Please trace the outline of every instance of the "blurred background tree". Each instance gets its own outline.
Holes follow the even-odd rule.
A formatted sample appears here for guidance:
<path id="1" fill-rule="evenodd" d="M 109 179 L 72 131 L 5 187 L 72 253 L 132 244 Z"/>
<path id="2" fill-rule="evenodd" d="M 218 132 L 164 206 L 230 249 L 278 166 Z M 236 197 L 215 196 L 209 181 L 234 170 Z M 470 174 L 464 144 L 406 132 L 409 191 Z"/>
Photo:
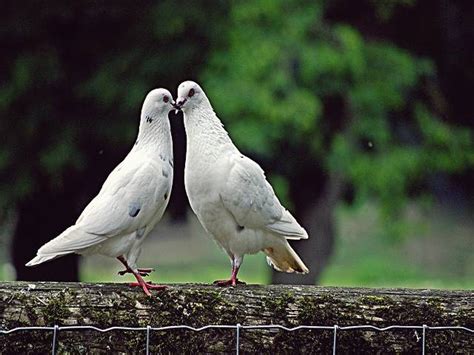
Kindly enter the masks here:
<path id="1" fill-rule="evenodd" d="M 396 215 L 408 200 L 430 192 L 424 185 L 432 175 L 440 172 L 454 173 L 474 164 L 474 146 L 470 129 L 449 126 L 436 112 L 437 96 L 441 95 L 436 83 L 436 71 L 431 60 L 414 55 L 384 39 L 366 39 L 360 31 L 345 23 L 333 22 L 324 17 L 331 7 L 320 2 L 262 0 L 236 3 L 231 10 L 229 23 L 226 28 L 227 40 L 214 52 L 204 76 L 204 82 L 221 117 L 226 117 L 231 134 L 239 146 L 264 163 L 277 190 L 307 227 L 312 238 L 297 244 L 297 249 L 304 260 L 308 261 L 311 273 L 303 277 L 274 272 L 273 282 L 315 283 L 332 253 L 334 242 L 334 208 L 349 188 L 357 201 L 377 196 L 386 221 L 387 233 L 398 237 L 402 231 Z M 368 10 L 363 14 L 380 13 L 383 19 L 389 17 L 397 2 L 391 2 L 391 10 L 385 2 Z"/>
<path id="2" fill-rule="evenodd" d="M 304 223 L 312 238 L 295 246 L 313 271 L 306 277 L 274 273 L 273 282 L 316 283 L 333 252 L 335 240 L 334 208 L 343 200 L 355 204 L 374 198 L 380 207 L 386 234 L 393 239 L 403 236 L 403 224 L 397 219 L 407 202 L 425 196 L 439 196 L 442 190 L 452 197 L 453 186 L 460 186 L 461 195 L 472 196 L 474 156 L 472 111 L 468 102 L 473 82 L 472 55 L 462 44 L 472 41 L 473 32 L 468 20 L 473 7 L 461 2 L 415 0 L 373 1 L 275 1 L 267 0 L 232 2 L 189 1 L 178 4 L 172 1 L 155 2 L 142 0 L 135 2 L 84 2 L 68 4 L 58 1 L 18 3 L 6 1 L 2 7 L 0 41 L 2 46 L 0 100 L 0 131 L 4 138 L 0 144 L 0 199 L 2 220 L 17 220 L 11 251 L 18 279 L 74 280 L 78 278 L 77 260 L 73 257 L 60 259 L 31 270 L 23 267 L 39 246 L 71 224 L 98 190 L 111 169 L 123 158 L 134 140 L 142 100 L 151 87 L 168 87 L 173 93 L 180 81 L 191 78 L 201 81 L 215 108 L 241 150 L 257 160 L 267 172 L 280 198 Z M 185 219 L 187 206 L 182 179 L 185 145 L 181 120 L 171 118 L 175 147 L 175 182 L 169 210 L 174 219 Z"/>

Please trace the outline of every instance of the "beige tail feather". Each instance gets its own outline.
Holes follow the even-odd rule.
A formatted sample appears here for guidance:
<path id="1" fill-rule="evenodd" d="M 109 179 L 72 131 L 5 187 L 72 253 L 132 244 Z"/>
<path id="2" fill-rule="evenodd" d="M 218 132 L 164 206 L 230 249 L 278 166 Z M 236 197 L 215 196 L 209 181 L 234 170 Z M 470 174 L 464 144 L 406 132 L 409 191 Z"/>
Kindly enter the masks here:
<path id="1" fill-rule="evenodd" d="M 276 243 L 271 247 L 267 248 L 263 250 L 267 256 L 267 260 L 268 264 L 274 268 L 279 271 L 291 273 L 293 272 L 306 274 L 310 271 L 308 269 L 301 259 L 286 240 L 282 239 L 280 243 Z"/>

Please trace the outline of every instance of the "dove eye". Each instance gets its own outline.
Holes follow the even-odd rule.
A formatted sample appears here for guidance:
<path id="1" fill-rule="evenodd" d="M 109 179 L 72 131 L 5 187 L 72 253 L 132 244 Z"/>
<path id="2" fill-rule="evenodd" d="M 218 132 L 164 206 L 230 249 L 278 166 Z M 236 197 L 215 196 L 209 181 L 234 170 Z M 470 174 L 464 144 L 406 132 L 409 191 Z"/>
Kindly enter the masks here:
<path id="1" fill-rule="evenodd" d="M 190 97 L 194 96 L 195 92 L 196 91 L 192 88 L 189 90 L 188 97 Z"/>
<path id="2" fill-rule="evenodd" d="M 168 96 L 164 96 L 163 99 L 164 102 L 167 103 L 169 102 L 169 97 Z"/>

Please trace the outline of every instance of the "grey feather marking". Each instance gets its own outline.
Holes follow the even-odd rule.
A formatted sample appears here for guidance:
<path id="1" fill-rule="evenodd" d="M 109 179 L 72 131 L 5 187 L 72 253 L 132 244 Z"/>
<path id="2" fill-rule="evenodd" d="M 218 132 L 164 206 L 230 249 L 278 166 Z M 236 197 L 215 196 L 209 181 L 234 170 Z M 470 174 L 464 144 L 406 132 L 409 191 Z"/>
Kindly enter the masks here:
<path id="1" fill-rule="evenodd" d="M 169 174 L 163 167 L 162 169 L 162 175 L 166 178 L 168 178 Z"/>
<path id="2" fill-rule="evenodd" d="M 135 202 L 129 205 L 129 216 L 134 217 L 136 217 L 139 213 L 141 208 L 140 204 L 139 204 Z"/>
<path id="3" fill-rule="evenodd" d="M 107 236 L 107 233 L 100 233 L 86 232 L 92 235 L 99 236 L 99 237 L 103 237 Z"/>
<path id="4" fill-rule="evenodd" d="M 141 239 L 144 235 L 145 229 L 146 231 L 146 226 L 136 231 L 136 239 Z"/>

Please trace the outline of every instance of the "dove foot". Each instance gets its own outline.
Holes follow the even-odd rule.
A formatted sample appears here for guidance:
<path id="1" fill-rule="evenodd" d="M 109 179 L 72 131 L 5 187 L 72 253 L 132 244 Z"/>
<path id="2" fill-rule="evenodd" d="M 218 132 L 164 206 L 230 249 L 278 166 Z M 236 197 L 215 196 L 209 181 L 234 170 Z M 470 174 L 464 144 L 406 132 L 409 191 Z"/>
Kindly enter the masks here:
<path id="1" fill-rule="evenodd" d="M 231 279 L 227 280 L 217 280 L 213 282 L 213 284 L 222 287 L 235 286 L 238 284 L 246 284 L 246 283 L 237 279 Z"/>
<path id="2" fill-rule="evenodd" d="M 143 276 L 147 276 L 151 273 L 155 271 L 155 269 L 151 268 L 138 268 L 137 270 L 140 275 Z"/>
<path id="3" fill-rule="evenodd" d="M 150 291 L 149 292 L 150 289 L 159 290 L 163 290 L 167 288 L 167 286 L 155 284 L 150 283 L 152 282 L 147 282 L 142 279 L 141 281 L 135 282 L 129 284 L 130 287 L 141 287 L 146 295 L 151 297 L 152 295 Z"/>
<path id="4" fill-rule="evenodd" d="M 145 281 L 142 276 L 148 276 L 148 274 L 155 270 L 151 268 L 139 268 L 134 270 L 129 266 L 127 260 L 122 256 L 118 256 L 117 259 L 125 266 L 125 270 L 117 272 L 119 275 L 123 275 L 127 273 L 132 273 L 138 281 L 130 284 L 131 287 L 141 287 L 147 296 L 151 296 L 150 289 L 162 290 L 166 288 L 166 286 L 160 285 L 156 285 Z"/>
<path id="5" fill-rule="evenodd" d="M 223 287 L 234 286 L 238 284 L 245 284 L 245 282 L 240 281 L 237 277 L 242 260 L 242 257 L 231 256 L 232 269 L 231 276 L 229 280 L 217 280 L 212 283 L 215 285 Z"/>
<path id="6" fill-rule="evenodd" d="M 129 286 L 132 287 L 141 287 L 146 295 L 150 297 L 152 296 L 151 292 L 148 290 L 153 289 L 158 290 L 162 290 L 166 288 L 166 286 L 162 285 L 153 284 L 152 282 L 146 282 L 138 272 L 133 272 L 134 275 L 137 280 L 137 282 L 130 283 Z"/>

